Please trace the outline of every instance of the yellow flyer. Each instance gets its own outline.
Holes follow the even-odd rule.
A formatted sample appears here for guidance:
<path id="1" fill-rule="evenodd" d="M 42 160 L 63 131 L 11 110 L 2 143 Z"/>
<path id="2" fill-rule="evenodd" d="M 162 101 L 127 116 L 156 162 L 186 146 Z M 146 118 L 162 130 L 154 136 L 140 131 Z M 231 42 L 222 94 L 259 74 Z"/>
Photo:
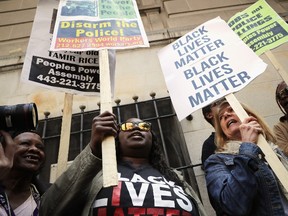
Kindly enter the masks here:
<path id="1" fill-rule="evenodd" d="M 149 44 L 137 6 L 136 0 L 84 0 L 60 0 L 51 45 L 50 50 L 55 51 L 82 51 L 108 49 L 124 49 L 142 47 L 149 47 Z"/>
<path id="2" fill-rule="evenodd" d="M 266 51 L 274 48 L 288 41 L 288 25 L 270 6 L 265 0 L 259 0 L 251 6 L 243 11 L 236 14 L 228 21 L 228 24 L 237 35 L 258 55 L 260 55 Z"/>

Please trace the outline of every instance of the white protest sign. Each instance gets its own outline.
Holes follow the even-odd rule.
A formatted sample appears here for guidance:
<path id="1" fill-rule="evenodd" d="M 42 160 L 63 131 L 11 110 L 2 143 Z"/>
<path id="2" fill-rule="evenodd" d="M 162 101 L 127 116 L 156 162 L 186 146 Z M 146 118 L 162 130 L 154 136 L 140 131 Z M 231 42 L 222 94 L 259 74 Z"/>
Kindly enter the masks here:
<path id="1" fill-rule="evenodd" d="M 183 119 L 188 115 L 195 111 L 228 94 L 238 91 L 243 88 L 266 69 L 267 65 L 232 31 L 225 21 L 218 17 L 204 23 L 167 46 L 161 49 L 158 54 L 159 59 L 169 93 L 179 120 Z"/>
<path id="2" fill-rule="evenodd" d="M 56 14 L 59 2 L 54 0 L 39 0 L 29 42 L 21 75 L 21 81 L 31 84 L 71 94 L 94 95 L 100 95 L 100 82 L 99 55 L 98 51 L 80 51 L 76 52 L 70 51 L 60 51 L 54 52 L 49 50 L 52 37 L 53 24 L 56 18 Z M 111 79 L 111 86 L 113 92 L 114 90 L 115 69 L 116 61 L 116 55 L 114 50 L 109 50 L 109 54 Z"/>
<path id="3" fill-rule="evenodd" d="M 110 87 L 110 69 L 110 61 L 108 49 L 124 49 L 140 47 L 148 47 L 149 45 L 144 29 L 137 5 L 136 0 L 127 0 L 123 1 L 115 0 L 98 0 L 84 1 L 76 0 L 72 1 L 68 0 L 61 0 L 59 4 L 55 26 L 51 43 L 50 50 L 57 52 L 60 51 L 80 51 L 99 50 L 100 60 L 99 64 L 100 72 L 100 82 L 101 114 L 106 110 L 112 112 L 112 91 Z M 102 143 L 103 187 L 113 186 L 118 184 L 118 177 L 115 146 L 115 141 L 113 136 L 109 136 L 104 139 Z"/>

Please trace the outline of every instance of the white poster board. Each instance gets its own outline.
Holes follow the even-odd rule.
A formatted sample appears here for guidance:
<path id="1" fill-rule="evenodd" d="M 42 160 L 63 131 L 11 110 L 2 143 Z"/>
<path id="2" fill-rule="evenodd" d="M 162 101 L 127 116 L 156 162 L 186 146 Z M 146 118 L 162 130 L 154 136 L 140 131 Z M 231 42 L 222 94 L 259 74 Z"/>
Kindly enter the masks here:
<path id="1" fill-rule="evenodd" d="M 261 60 L 229 27 L 226 22 L 219 17 L 216 18 L 208 21 L 183 36 L 174 42 L 163 48 L 159 51 L 158 55 L 169 93 L 179 120 L 181 120 L 193 112 L 230 93 L 236 92 L 243 88 L 264 71 L 268 65 Z"/>
<path id="2" fill-rule="evenodd" d="M 68 51 L 49 51 L 50 47 L 55 20 L 58 7 L 59 1 L 55 0 L 39 0 L 35 16 L 31 34 L 25 57 L 23 69 L 22 68 L 21 80 L 24 82 L 42 87 L 73 94 L 92 95 L 99 95 L 100 91 L 100 85 L 99 52 L 94 50 L 92 51 L 80 51 L 76 52 Z M 110 49 L 109 54 L 111 85 L 112 93 L 114 90 L 115 64 L 115 51 L 111 50 Z"/>

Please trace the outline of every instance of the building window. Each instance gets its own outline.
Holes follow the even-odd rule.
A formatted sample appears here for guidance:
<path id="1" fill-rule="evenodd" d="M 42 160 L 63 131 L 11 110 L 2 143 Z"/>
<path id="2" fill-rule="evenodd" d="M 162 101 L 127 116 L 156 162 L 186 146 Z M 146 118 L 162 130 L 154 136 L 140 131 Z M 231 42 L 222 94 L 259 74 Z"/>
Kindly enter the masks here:
<path id="1" fill-rule="evenodd" d="M 127 119 L 135 117 L 152 123 L 153 131 L 155 131 L 158 138 L 158 142 L 162 145 L 165 157 L 170 167 L 178 169 L 182 172 L 186 181 L 188 181 L 198 192 L 195 176 L 191 165 L 191 162 L 181 127 L 174 110 L 170 97 L 155 99 L 153 94 L 151 94 L 152 99 L 146 101 L 138 102 L 136 97 L 133 98 L 135 102 L 130 104 L 122 105 L 118 104 L 113 107 L 113 112 L 117 117 L 117 121 L 120 123 Z M 45 182 L 49 182 L 50 174 L 51 164 L 57 164 L 57 160 L 59 147 L 61 127 L 61 117 L 53 118 L 49 118 L 48 117 L 40 121 L 38 129 L 42 133 L 45 144 L 46 158 L 46 162 L 40 175 L 40 179 Z M 83 106 L 80 113 L 73 114 L 72 118 L 68 160 L 71 161 L 83 150 L 90 140 L 92 119 L 100 113 L 100 109 L 87 112 L 86 113 Z"/>

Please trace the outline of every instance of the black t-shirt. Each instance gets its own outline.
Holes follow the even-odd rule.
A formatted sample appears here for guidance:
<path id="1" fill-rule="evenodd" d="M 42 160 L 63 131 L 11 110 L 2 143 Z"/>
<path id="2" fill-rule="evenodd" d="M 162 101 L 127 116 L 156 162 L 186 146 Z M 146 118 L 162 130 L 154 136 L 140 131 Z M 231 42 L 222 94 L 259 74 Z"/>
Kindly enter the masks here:
<path id="1" fill-rule="evenodd" d="M 118 169 L 119 181 L 118 186 L 105 188 L 102 188 L 98 194 L 94 203 L 94 210 L 93 208 L 94 215 L 109 216 L 115 215 L 120 216 L 135 215 L 139 216 L 146 215 L 156 216 L 161 215 L 170 215 L 176 216 L 180 215 L 191 216 L 199 216 L 196 206 L 191 197 L 186 194 L 181 187 L 172 182 L 167 180 L 160 172 L 149 165 L 146 165 L 136 169 L 131 167 L 129 164 L 119 164 Z"/>

